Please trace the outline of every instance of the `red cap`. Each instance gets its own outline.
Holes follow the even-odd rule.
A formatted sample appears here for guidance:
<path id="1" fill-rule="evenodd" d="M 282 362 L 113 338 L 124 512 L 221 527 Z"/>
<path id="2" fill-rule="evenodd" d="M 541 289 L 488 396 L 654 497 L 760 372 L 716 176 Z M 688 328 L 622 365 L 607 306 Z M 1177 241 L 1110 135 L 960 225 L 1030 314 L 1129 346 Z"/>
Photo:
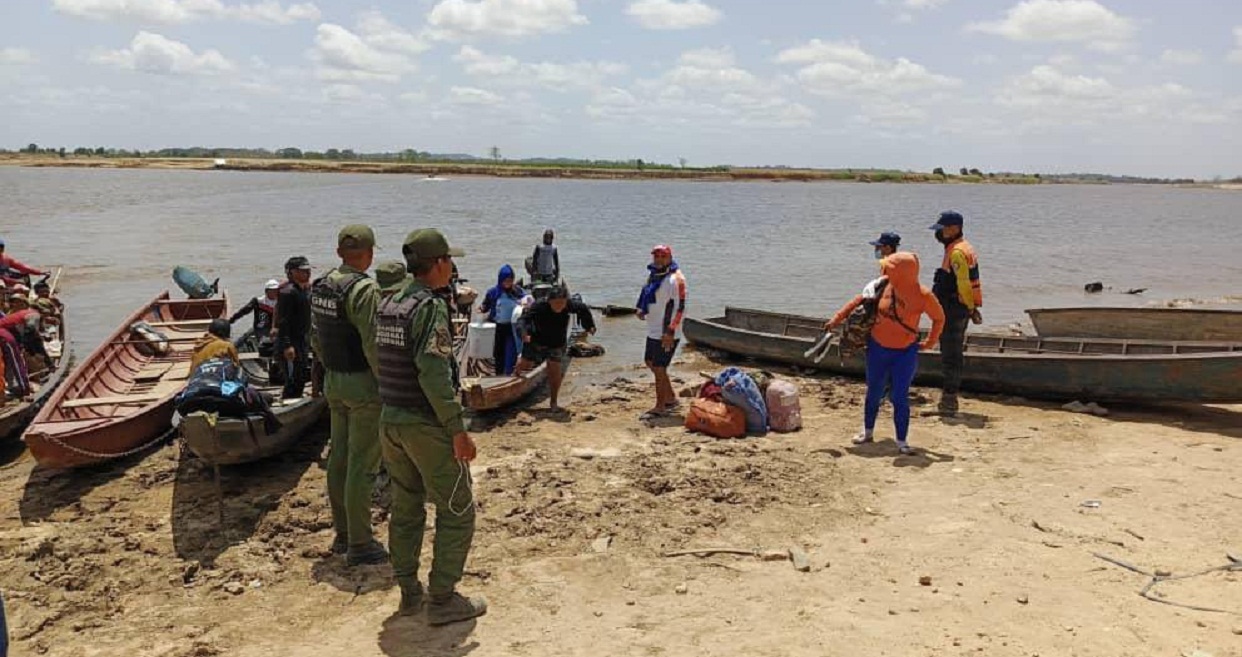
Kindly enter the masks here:
<path id="1" fill-rule="evenodd" d="M 672 252 L 671 247 L 662 244 L 658 244 L 652 248 L 651 254 L 654 255 L 667 256 L 672 257 Z"/>

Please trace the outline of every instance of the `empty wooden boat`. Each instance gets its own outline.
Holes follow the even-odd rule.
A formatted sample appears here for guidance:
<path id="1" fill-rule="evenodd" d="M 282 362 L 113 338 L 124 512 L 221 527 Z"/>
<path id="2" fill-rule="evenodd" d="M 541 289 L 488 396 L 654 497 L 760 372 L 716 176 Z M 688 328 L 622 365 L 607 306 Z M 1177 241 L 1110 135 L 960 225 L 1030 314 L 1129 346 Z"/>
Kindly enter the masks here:
<path id="1" fill-rule="evenodd" d="M 522 376 L 488 376 L 462 380 L 461 400 L 464 407 L 474 411 L 484 411 L 493 410 L 509 406 L 521 400 L 539 388 L 547 378 L 547 364 L 541 364 Z"/>
<path id="2" fill-rule="evenodd" d="M 228 317 L 227 298 L 172 300 L 166 291 L 130 315 L 62 384 L 36 416 L 22 437 L 41 467 L 62 468 L 91 465 L 134 454 L 170 435 L 174 396 L 185 385 L 194 342 L 204 334 L 211 319 Z M 141 321 L 162 335 L 151 339 L 135 334 L 131 327 Z"/>
<path id="3" fill-rule="evenodd" d="M 261 414 L 250 414 L 243 418 L 221 416 L 217 413 L 195 412 L 183 417 L 178 425 L 178 432 L 185 445 L 197 456 L 212 465 L 232 465 L 263 459 L 283 452 L 296 443 L 302 435 L 321 419 L 328 405 L 324 396 L 311 397 L 309 381 L 302 398 L 281 400 L 282 386 L 270 384 L 267 359 L 260 358 L 255 352 L 243 352 L 241 362 L 250 384 L 273 398 L 271 410 L 281 424 L 278 430 L 269 434 Z M 240 345 L 258 344 L 248 338 L 249 333 L 237 341 Z"/>
<path id="4" fill-rule="evenodd" d="M 962 384 L 965 389 L 981 392 L 1009 394 L 1035 398 L 1094 401 L 1219 403 L 1242 401 L 1242 342 L 1116 340 L 969 335 Z M 860 377 L 865 371 L 863 352 L 842 359 L 836 346 L 818 364 L 803 355 L 822 334 L 823 319 L 727 307 L 724 317 L 703 320 L 687 318 L 684 330 L 689 342 L 734 354 Z M 918 384 L 937 385 L 942 377 L 939 351 L 920 352 Z"/>
<path id="5" fill-rule="evenodd" d="M 1034 326 L 1037 334 L 1043 337 L 1064 337 L 1182 341 L 1215 341 L 1242 342 L 1242 310 L 1141 307 L 1131 308 L 1117 307 L 1033 308 L 1026 311 Z"/>

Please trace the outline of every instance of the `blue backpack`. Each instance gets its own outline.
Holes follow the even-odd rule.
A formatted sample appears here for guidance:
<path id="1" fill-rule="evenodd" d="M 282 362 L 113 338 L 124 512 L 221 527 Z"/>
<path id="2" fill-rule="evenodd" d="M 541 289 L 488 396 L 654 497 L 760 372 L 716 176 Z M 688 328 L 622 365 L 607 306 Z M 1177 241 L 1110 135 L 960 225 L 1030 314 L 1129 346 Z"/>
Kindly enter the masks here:
<path id="1" fill-rule="evenodd" d="M 764 397 L 755 381 L 748 375 L 735 367 L 730 367 L 719 373 L 714 382 L 720 387 L 723 400 L 727 403 L 739 407 L 745 414 L 748 434 L 764 435 L 768 432 L 769 418 Z"/>

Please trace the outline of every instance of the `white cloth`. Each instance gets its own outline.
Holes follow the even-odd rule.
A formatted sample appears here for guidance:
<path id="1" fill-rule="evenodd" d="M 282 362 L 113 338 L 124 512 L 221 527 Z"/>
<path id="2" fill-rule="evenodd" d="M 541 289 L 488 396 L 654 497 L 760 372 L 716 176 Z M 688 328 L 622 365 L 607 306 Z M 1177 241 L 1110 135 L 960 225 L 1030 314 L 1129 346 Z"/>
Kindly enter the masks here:
<path id="1" fill-rule="evenodd" d="M 680 270 L 667 276 L 656 290 L 655 299 L 651 304 L 646 318 L 648 337 L 654 339 L 662 339 L 669 321 L 677 320 L 674 333 L 676 339 L 681 339 L 681 332 L 682 318 L 677 316 L 682 312 L 679 307 L 684 297 L 686 282 Z"/>

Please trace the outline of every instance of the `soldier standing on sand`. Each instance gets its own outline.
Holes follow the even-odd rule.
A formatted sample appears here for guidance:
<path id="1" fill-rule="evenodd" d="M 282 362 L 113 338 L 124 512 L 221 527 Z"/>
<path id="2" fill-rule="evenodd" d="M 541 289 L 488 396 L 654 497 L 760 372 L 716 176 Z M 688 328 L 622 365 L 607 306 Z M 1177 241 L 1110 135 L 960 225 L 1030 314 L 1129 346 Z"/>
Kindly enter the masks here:
<path id="1" fill-rule="evenodd" d="M 462 577 L 475 530 L 475 510 L 468 463 L 476 457 L 476 447 L 463 422 L 463 409 L 458 400 L 459 383 L 447 302 L 434 291 L 449 284 L 453 271 L 452 256 L 462 256 L 437 229 L 411 231 L 401 249 L 414 279 L 380 305 L 378 316 L 379 390 L 382 401 L 381 436 L 383 459 L 393 485 L 389 538 L 392 566 L 402 594 L 398 614 L 413 615 L 422 607 L 424 592 L 417 575 L 426 521 L 425 502 L 429 499 L 436 506 L 434 552 L 428 580 L 428 620 L 431 625 L 443 625 L 473 619 L 486 613 L 488 603 L 481 597 L 466 598 L 454 590 Z"/>
<path id="2" fill-rule="evenodd" d="M 314 282 L 311 295 L 314 350 L 326 371 L 324 392 L 330 409 L 331 432 L 327 476 L 329 497 L 336 535 L 332 547 L 334 553 L 344 553 L 349 566 L 383 563 L 389 558 L 383 546 L 374 539 L 371 524 L 371 493 L 380 462 L 379 419 L 381 409 L 377 379 L 378 358 L 375 337 L 375 315 L 380 296 L 378 284 L 365 273 L 373 262 L 375 238 L 371 227 L 351 224 L 339 231 L 337 252 L 343 263 Z"/>

